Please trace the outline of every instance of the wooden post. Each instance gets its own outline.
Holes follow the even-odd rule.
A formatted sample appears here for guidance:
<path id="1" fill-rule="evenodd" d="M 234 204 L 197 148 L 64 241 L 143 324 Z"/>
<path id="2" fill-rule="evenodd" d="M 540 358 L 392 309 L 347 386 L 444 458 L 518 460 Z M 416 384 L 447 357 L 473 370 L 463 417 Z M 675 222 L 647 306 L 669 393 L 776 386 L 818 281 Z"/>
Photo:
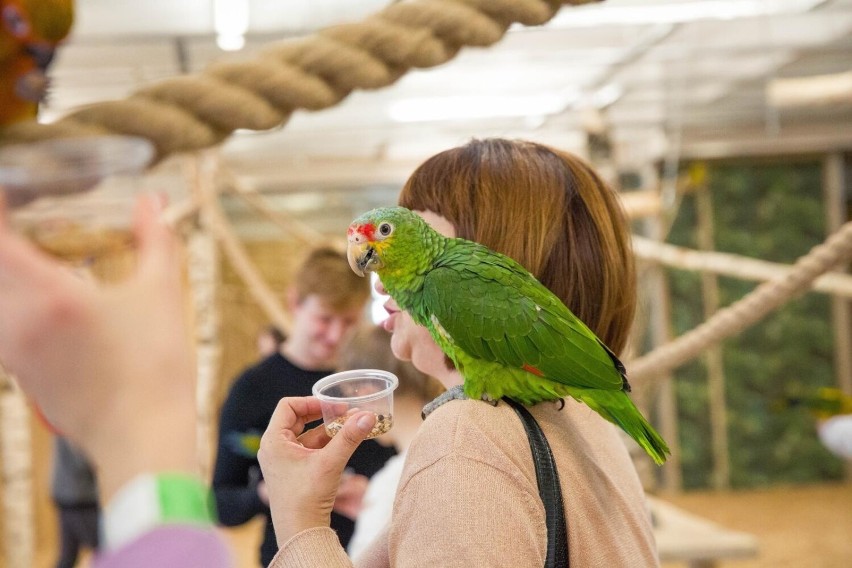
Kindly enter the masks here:
<path id="1" fill-rule="evenodd" d="M 721 345 L 715 345 L 707 350 L 704 355 L 708 377 L 708 391 L 713 459 L 712 485 L 717 489 L 727 489 L 730 484 L 730 469 L 728 445 L 727 414 L 725 391 L 725 378 Z M 712 202 L 712 197 L 706 183 L 702 183 L 695 193 L 697 216 L 697 234 L 698 248 L 707 251 L 715 249 Z M 701 273 L 703 303 L 705 320 L 710 318 L 720 307 L 718 279 L 716 275 L 707 271 Z"/>
<path id="2" fill-rule="evenodd" d="M 205 479 L 211 479 L 214 454 L 217 418 L 215 404 L 215 396 L 222 355 L 220 328 L 220 317 L 217 307 L 217 285 L 220 279 L 219 270 L 219 252 L 214 235 L 209 229 L 207 211 L 202 209 L 198 214 L 198 222 L 186 239 L 186 261 L 188 282 L 192 303 L 197 372 L 196 397 L 197 421 L 196 425 L 197 449 L 197 461 L 200 475 Z M 215 194 L 215 188 L 202 187 L 215 182 L 207 170 L 202 176 L 202 169 L 198 163 L 199 157 L 188 157 L 187 180 L 194 202 L 200 203 L 205 190 Z"/>
<path id="3" fill-rule="evenodd" d="M 3 540 L 5 546 L 2 565 L 11 568 L 23 568 L 33 566 L 35 562 L 35 513 L 34 509 L 32 439 L 29 411 L 25 396 L 0 366 L 0 452 L 2 456 L 2 481 L 3 493 L 2 498 L 4 531 Z"/>
<path id="4" fill-rule="evenodd" d="M 846 191 L 852 191 L 852 184 L 846 173 L 846 166 L 843 154 L 839 152 L 833 152 L 826 156 L 823 163 L 823 175 L 824 197 L 826 212 L 826 230 L 828 234 L 832 233 L 848 220 L 848 205 Z M 852 301 L 833 295 L 832 302 L 832 318 L 834 342 L 835 372 L 838 386 L 844 393 L 852 395 Z M 847 460 L 846 471 L 846 481 L 852 481 L 852 460 Z M 837 272 L 848 271 L 848 266 L 837 266 Z"/>
<path id="5" fill-rule="evenodd" d="M 217 292 L 219 259 L 214 237 L 209 232 L 202 230 L 193 231 L 187 239 L 187 271 L 193 306 L 197 372 L 196 396 L 197 414 L 197 439 L 198 461 L 200 473 L 205 480 L 210 478 L 213 457 L 216 419 L 215 396 L 222 353 L 219 330 L 220 324 L 216 301 Z"/>
<path id="6" fill-rule="evenodd" d="M 667 371 L 658 375 L 657 383 L 659 387 L 657 402 L 658 418 L 660 426 L 660 433 L 667 442 L 672 452 L 666 464 L 662 469 L 662 490 L 679 493 L 682 489 L 682 480 L 676 395 L 672 372 Z M 664 266 L 656 265 L 650 268 L 648 275 L 649 293 L 651 339 L 654 349 L 672 340 L 671 323 L 670 292 Z M 657 217 L 648 217 L 645 223 L 649 238 L 657 240 L 663 240 L 663 225 L 659 215 Z"/>

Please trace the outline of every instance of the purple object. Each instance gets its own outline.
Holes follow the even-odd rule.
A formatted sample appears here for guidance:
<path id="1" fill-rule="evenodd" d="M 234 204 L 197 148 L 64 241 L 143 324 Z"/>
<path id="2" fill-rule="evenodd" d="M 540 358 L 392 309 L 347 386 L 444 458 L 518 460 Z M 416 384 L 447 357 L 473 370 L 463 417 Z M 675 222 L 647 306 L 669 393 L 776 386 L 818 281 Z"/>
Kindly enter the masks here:
<path id="1" fill-rule="evenodd" d="M 200 527 L 173 524 L 155 528 L 117 550 L 103 552 L 97 555 L 93 563 L 93 568 L 231 568 L 236 565 L 228 546 L 221 536 L 211 527 Z"/>

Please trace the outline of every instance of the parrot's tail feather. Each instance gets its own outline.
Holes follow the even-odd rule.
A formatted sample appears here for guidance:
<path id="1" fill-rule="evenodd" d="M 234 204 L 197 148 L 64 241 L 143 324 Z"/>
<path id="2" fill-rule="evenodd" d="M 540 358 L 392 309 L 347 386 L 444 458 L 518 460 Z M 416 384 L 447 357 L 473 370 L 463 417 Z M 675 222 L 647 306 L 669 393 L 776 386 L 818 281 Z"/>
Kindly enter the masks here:
<path id="1" fill-rule="evenodd" d="M 595 390 L 588 393 L 578 393 L 578 398 L 597 412 L 603 417 L 621 428 L 642 447 L 657 465 L 662 465 L 671 453 L 666 443 L 642 415 L 632 402 L 627 394 L 622 391 L 605 391 Z"/>

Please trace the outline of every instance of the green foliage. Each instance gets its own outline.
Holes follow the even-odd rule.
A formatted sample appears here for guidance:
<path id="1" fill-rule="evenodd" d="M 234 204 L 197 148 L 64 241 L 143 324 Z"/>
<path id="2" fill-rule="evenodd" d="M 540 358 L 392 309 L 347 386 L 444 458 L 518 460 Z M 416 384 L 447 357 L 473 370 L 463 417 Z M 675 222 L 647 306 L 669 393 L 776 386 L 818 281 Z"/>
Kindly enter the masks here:
<path id="1" fill-rule="evenodd" d="M 841 479 L 843 463 L 825 450 L 816 436 L 814 420 L 804 409 L 777 410 L 771 403 L 793 392 L 810 392 L 822 386 L 835 384 L 829 297 L 812 292 L 781 308 L 756 325 L 723 343 L 723 349 L 732 485 L 737 488 Z M 789 264 L 826 239 L 819 162 L 751 165 L 716 165 L 709 169 L 709 186 L 713 201 L 716 250 Z M 705 366 L 701 358 L 675 371 L 685 488 L 709 487 L 713 467 Z M 700 277 L 697 273 L 669 270 L 674 333 L 680 335 L 704 320 Z M 685 197 L 667 241 L 694 249 L 697 220 L 693 196 Z M 721 277 L 719 281 L 722 306 L 731 304 L 755 288 L 757 284 Z"/>

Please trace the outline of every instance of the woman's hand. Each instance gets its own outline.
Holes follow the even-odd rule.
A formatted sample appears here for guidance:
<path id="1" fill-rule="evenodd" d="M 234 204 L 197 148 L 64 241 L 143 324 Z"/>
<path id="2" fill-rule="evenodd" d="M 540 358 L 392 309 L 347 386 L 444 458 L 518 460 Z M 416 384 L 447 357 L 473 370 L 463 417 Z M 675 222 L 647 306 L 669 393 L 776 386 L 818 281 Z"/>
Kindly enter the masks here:
<path id="1" fill-rule="evenodd" d="M 258 456 L 269 496 L 272 519 L 279 548 L 299 532 L 310 528 L 328 526 L 343 471 L 358 445 L 367 437 L 375 423 L 376 416 L 370 412 L 359 412 L 350 417 L 335 438 L 329 438 L 323 425 L 303 433 L 304 425 L 322 417 L 320 402 L 313 397 L 284 398 L 280 401 L 262 438 Z"/>
<path id="2" fill-rule="evenodd" d="M 36 402 L 50 422 L 86 450 L 98 466 L 102 491 L 106 497 L 136 473 L 166 469 L 184 471 L 194 468 L 194 362 L 186 324 L 178 245 L 170 230 L 159 219 L 163 202 L 158 196 L 149 195 L 139 199 L 133 221 L 138 254 L 136 272 L 118 285 L 104 286 L 75 274 L 63 263 L 37 250 L 31 243 L 5 225 L 5 207 L 0 198 L 0 362 L 16 377 L 23 390 Z"/>

